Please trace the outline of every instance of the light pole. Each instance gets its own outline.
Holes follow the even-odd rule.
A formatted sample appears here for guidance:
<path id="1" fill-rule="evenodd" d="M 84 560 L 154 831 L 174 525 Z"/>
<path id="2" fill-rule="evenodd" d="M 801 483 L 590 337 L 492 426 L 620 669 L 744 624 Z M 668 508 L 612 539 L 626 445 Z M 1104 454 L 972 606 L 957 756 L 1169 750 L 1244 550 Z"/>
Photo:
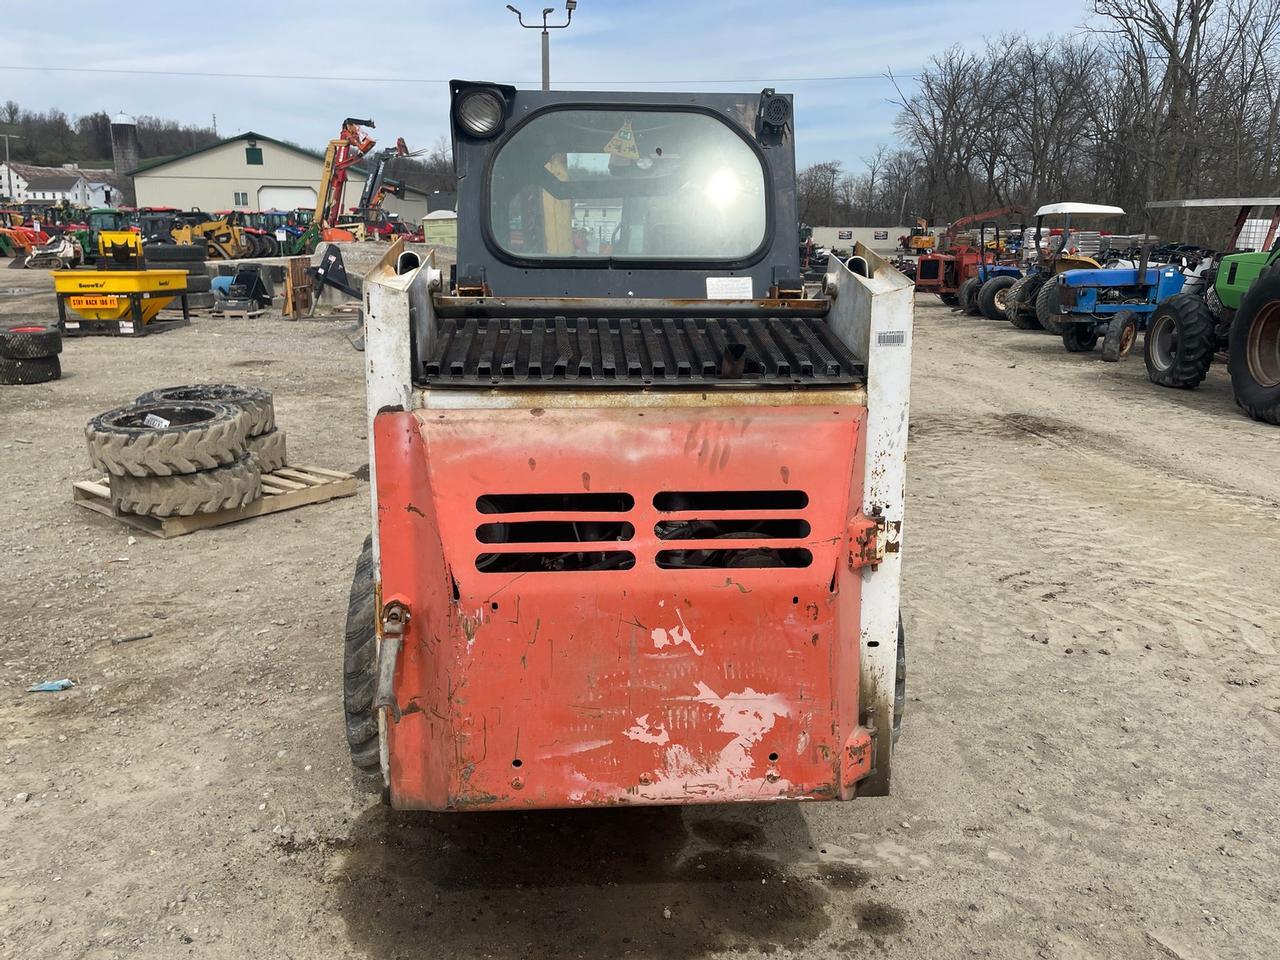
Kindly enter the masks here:
<path id="1" fill-rule="evenodd" d="M 9 139 L 22 139 L 22 137 L 17 135 L 5 133 L 0 133 L 0 137 L 4 137 L 5 143 L 5 160 L 7 187 L 7 191 L 6 195 L 11 203 L 16 200 L 13 195 L 13 180 L 9 156 Z"/>
<path id="2" fill-rule="evenodd" d="M 542 23 L 540 28 L 537 23 L 524 24 L 522 12 L 511 4 L 507 4 L 507 9 L 516 15 L 521 26 L 528 29 L 541 29 L 542 91 L 549 91 L 550 87 L 549 54 L 549 29 L 565 29 L 570 25 L 577 0 L 566 0 L 567 20 L 562 24 L 547 24 L 547 17 L 555 11 L 555 7 L 547 7 L 542 10 Z"/>

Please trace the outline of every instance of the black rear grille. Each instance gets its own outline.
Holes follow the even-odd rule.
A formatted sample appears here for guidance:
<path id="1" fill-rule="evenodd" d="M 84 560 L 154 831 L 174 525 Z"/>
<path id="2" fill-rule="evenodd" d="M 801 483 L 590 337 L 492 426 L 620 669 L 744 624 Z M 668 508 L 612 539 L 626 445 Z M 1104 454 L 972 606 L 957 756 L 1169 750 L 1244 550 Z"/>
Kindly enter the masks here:
<path id="1" fill-rule="evenodd" d="M 739 319 L 685 318 L 556 318 L 448 318 L 439 320 L 433 348 L 421 364 L 422 378 L 433 386 L 536 385 L 559 381 L 579 387 L 621 385 L 682 386 L 688 384 L 842 384 L 862 382 L 865 371 L 823 321 L 804 318 Z"/>

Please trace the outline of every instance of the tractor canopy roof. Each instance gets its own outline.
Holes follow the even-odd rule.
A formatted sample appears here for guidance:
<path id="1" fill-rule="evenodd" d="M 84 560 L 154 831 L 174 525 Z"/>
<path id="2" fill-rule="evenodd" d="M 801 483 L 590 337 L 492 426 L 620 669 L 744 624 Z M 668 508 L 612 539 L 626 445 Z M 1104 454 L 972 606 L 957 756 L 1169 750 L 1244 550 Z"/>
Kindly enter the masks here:
<path id="1" fill-rule="evenodd" d="M 1149 209 L 1236 207 L 1263 207 L 1280 206 L 1280 197 L 1235 197 L 1233 198 L 1216 198 L 1151 201 L 1146 204 Z"/>
<path id="2" fill-rule="evenodd" d="M 1040 217 L 1060 215 L 1124 216 L 1125 212 L 1123 208 L 1115 206 L 1076 202 L 1059 202 L 1042 206 L 1036 211 L 1035 216 Z"/>

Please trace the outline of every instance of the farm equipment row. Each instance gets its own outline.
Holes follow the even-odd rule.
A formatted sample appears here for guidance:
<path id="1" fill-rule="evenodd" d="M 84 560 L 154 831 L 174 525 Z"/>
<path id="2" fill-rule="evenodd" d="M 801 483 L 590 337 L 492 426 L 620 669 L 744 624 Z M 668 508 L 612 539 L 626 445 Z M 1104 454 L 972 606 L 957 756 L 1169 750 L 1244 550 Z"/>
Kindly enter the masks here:
<path id="1" fill-rule="evenodd" d="M 1204 380 L 1216 355 L 1225 353 L 1236 402 L 1252 419 L 1280 423 L 1280 197 L 1158 201 L 1147 204 L 1148 222 L 1152 210 L 1234 207 L 1239 211 L 1222 254 L 1196 245 L 1156 244 L 1147 229 L 1141 243 L 1109 246 L 1105 236 L 1080 229 L 1082 222 L 1125 215 L 1122 208 L 1080 203 L 1053 203 L 1037 209 L 1035 229 L 1025 231 L 1022 257 L 1001 256 L 999 225 L 993 220 L 980 223 L 977 246 L 962 243 L 919 258 L 916 268 L 916 290 L 933 293 L 965 314 L 1008 320 L 1021 330 L 1043 329 L 1060 336 L 1068 353 L 1092 352 L 1101 341 L 1103 360 L 1118 361 L 1130 353 L 1144 330 L 1144 354 L 1149 380 L 1161 386 L 1191 390 Z M 1253 211 L 1265 211 L 1257 222 L 1267 226 L 1260 243 L 1246 244 L 1241 237 Z M 1046 234 L 1046 221 L 1060 223 Z M 982 217 L 1013 212 L 1008 210 L 976 215 Z M 986 242 L 988 228 L 997 242 Z"/>

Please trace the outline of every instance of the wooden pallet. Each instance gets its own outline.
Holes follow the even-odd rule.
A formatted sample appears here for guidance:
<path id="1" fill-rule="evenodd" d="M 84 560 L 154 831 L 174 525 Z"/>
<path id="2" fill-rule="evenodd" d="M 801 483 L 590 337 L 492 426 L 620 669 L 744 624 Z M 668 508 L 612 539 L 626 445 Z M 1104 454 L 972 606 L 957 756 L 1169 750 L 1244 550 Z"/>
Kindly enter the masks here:
<path id="1" fill-rule="evenodd" d="M 354 495 L 357 485 L 356 478 L 349 474 L 315 467 L 283 467 L 262 477 L 263 497 L 245 506 L 207 514 L 166 518 L 155 518 L 116 512 L 112 507 L 107 477 L 98 482 L 81 481 L 72 483 L 72 499 L 74 503 L 104 515 L 112 517 L 133 528 L 162 539 L 167 539 L 260 516 Z"/>
<path id="2" fill-rule="evenodd" d="M 265 309 L 260 308 L 248 310 L 243 310 L 227 309 L 225 307 L 219 310 L 215 310 L 212 315 L 220 318 L 236 320 L 244 320 L 255 319 L 262 316 L 266 313 Z"/>

